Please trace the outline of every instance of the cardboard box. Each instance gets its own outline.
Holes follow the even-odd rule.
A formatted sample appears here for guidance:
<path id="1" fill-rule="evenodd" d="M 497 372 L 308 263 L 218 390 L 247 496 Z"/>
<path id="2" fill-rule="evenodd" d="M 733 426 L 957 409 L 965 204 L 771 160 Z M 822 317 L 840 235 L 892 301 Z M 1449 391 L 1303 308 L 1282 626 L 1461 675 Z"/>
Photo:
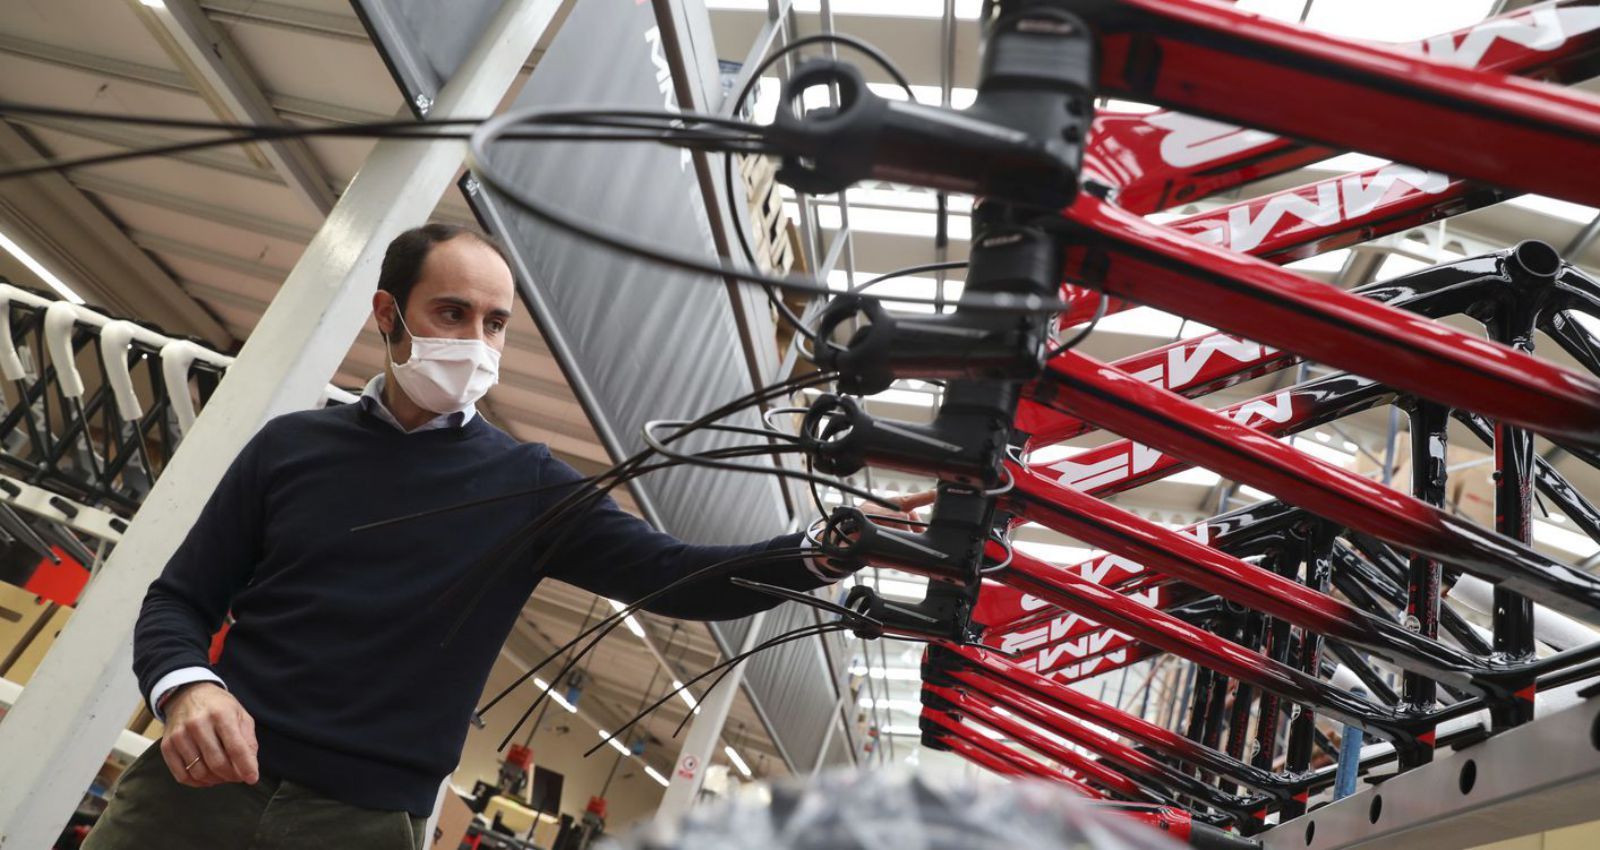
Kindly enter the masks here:
<path id="1" fill-rule="evenodd" d="M 1494 521 L 1494 492 L 1492 456 L 1469 437 L 1467 441 L 1452 441 L 1446 444 L 1446 466 L 1457 470 L 1448 475 L 1446 485 L 1446 509 L 1486 528 L 1492 528 Z M 1403 492 L 1410 492 L 1410 433 L 1401 432 L 1396 438 L 1396 467 L 1391 478 L 1391 486 Z M 1379 467 L 1363 455 L 1358 455 L 1354 471 L 1365 475 Z"/>
<path id="2" fill-rule="evenodd" d="M 51 603 L 47 603 L 51 611 L 33 638 L 23 647 L 21 652 L 5 674 L 6 678 L 24 686 L 37 669 L 58 635 L 71 616 L 73 609 Z"/>
<path id="3" fill-rule="evenodd" d="M 10 671 L 43 626 L 53 607 L 51 603 L 27 591 L 8 583 L 0 582 L 0 676 L 21 683 Z"/>
<path id="4" fill-rule="evenodd" d="M 455 793 L 447 789 L 444 795 L 437 824 L 431 842 L 427 846 L 433 850 L 458 850 L 473 819 L 473 814 L 465 802 Z"/>

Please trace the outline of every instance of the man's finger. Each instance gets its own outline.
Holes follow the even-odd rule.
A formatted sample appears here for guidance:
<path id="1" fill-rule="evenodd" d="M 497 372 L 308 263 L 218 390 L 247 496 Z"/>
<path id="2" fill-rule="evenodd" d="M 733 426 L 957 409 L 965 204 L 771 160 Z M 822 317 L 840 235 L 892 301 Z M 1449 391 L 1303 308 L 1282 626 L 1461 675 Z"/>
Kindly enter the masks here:
<path id="1" fill-rule="evenodd" d="M 217 724 L 220 737 L 230 764 L 234 773 L 240 781 L 250 784 L 257 782 L 259 778 L 254 746 L 253 735 L 246 736 L 244 727 L 246 722 L 241 711 L 222 720 Z"/>
<path id="2" fill-rule="evenodd" d="M 259 751 L 259 742 L 256 736 L 256 725 L 252 716 L 241 708 L 240 715 L 245 736 L 250 746 L 252 754 Z"/>
<path id="3" fill-rule="evenodd" d="M 217 718 L 206 717 L 206 721 L 198 725 L 192 732 L 203 758 L 202 762 L 210 773 L 218 779 L 225 782 L 239 781 L 239 777 L 235 774 L 225 749 L 222 744 L 217 727 L 222 724 Z"/>
<path id="4" fill-rule="evenodd" d="M 930 490 L 893 498 L 886 500 L 895 504 L 903 511 L 909 511 L 934 503 L 936 496 L 936 491 Z"/>
<path id="5" fill-rule="evenodd" d="M 180 732 L 174 739 L 174 750 L 176 754 L 176 763 L 169 765 L 176 780 L 181 784 L 193 787 L 206 787 L 218 783 L 218 779 L 207 767 L 201 752 L 192 735 L 192 729 Z"/>
<path id="6" fill-rule="evenodd" d="M 175 735 L 164 738 L 160 746 L 161 755 L 170 773 L 177 782 L 184 785 L 192 785 L 193 781 L 184 768 L 192 758 L 185 758 Z"/>

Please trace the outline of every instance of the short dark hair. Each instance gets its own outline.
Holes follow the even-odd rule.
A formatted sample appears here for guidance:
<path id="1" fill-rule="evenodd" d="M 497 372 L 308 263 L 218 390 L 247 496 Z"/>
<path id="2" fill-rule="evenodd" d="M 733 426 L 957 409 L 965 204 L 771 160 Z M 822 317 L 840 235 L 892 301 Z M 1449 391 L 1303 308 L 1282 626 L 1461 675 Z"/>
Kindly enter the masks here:
<path id="1" fill-rule="evenodd" d="M 455 224 L 438 222 L 415 227 L 400 234 L 389 244 L 382 262 L 377 286 L 378 290 L 389 292 L 396 301 L 401 314 L 405 310 L 409 296 L 420 276 L 423 265 L 433 246 L 463 236 L 471 238 L 491 248 L 510 266 L 510 260 L 503 246 L 495 239 L 477 228 Z"/>

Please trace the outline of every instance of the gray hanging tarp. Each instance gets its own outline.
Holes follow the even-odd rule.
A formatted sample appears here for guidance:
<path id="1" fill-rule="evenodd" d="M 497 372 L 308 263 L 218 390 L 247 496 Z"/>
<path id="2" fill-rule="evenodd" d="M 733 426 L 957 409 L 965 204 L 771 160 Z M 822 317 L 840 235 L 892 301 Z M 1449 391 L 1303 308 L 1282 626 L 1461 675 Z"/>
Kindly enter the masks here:
<path id="1" fill-rule="evenodd" d="M 664 268 L 555 230 L 478 187 L 470 177 L 463 182 L 476 215 L 510 248 L 522 296 L 609 452 L 617 459 L 642 449 L 641 428 L 648 420 L 693 418 L 752 390 L 729 297 L 721 279 Z M 715 258 L 709 223 L 688 153 L 652 143 L 539 143 L 503 143 L 489 153 L 498 172 L 535 197 L 556 203 L 564 213 L 629 234 L 643 242 Z M 510 109 L 592 106 L 675 109 L 673 83 L 652 6 L 630 0 L 587 0 L 575 6 Z M 679 538 L 702 543 L 744 542 L 781 534 L 789 525 L 779 484 L 773 477 L 683 467 L 647 475 L 632 488 L 648 519 Z M 452 1 L 449 15 L 438 15 L 436 0 L 353 0 L 409 101 L 447 77 L 460 43 L 468 43 L 502 0 Z M 836 696 L 815 642 L 798 642 L 758 658 L 747 679 L 750 695 L 796 771 L 813 767 Z M 745 622 L 711 624 L 723 652 L 739 644 Z M 708 435 L 684 441 L 689 450 L 748 443 L 746 436 Z M 693 3 L 692 31 L 709 34 L 709 19 L 702 5 Z M 716 75 L 718 64 L 696 55 L 686 66 Z M 749 411 L 725 421 L 759 428 L 758 415 Z M 794 611 L 769 622 L 810 622 L 810 612 Z"/>

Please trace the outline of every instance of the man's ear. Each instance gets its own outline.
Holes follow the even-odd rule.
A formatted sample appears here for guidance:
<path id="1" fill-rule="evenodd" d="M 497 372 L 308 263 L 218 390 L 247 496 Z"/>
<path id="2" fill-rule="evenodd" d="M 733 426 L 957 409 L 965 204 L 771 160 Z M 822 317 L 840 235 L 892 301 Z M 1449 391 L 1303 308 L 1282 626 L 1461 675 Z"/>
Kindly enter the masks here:
<path id="1" fill-rule="evenodd" d="M 373 313 L 375 321 L 381 334 L 387 339 L 392 339 L 397 322 L 396 317 L 397 303 L 392 294 L 386 291 L 380 290 L 373 295 Z"/>

